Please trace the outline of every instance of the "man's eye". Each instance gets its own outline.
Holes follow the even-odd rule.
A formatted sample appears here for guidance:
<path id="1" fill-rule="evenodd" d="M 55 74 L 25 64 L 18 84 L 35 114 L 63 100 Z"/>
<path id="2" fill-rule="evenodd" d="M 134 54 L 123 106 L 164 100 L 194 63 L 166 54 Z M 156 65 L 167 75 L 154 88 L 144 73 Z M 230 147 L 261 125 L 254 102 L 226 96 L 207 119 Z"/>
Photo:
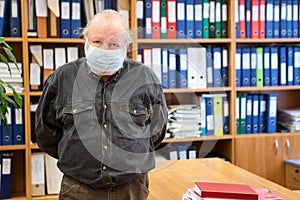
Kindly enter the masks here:
<path id="1" fill-rule="evenodd" d="M 99 46 L 103 43 L 100 41 L 95 41 L 92 43 L 96 46 Z"/>
<path id="2" fill-rule="evenodd" d="M 120 46 L 116 43 L 110 43 L 109 47 L 110 45 L 110 48 L 118 48 Z"/>

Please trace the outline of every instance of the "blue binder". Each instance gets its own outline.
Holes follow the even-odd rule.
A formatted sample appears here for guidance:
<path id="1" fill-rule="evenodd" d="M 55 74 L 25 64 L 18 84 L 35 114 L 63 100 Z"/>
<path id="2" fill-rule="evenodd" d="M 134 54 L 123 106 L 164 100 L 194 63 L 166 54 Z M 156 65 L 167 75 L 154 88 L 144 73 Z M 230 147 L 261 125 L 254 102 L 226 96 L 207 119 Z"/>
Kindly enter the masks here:
<path id="1" fill-rule="evenodd" d="M 287 0 L 281 0 L 280 4 L 281 8 L 280 17 L 280 31 L 281 29 L 280 36 L 282 38 L 286 38 L 287 36 Z"/>
<path id="2" fill-rule="evenodd" d="M 265 94 L 260 94 L 259 97 L 259 108 L 258 125 L 259 125 L 258 128 L 258 133 L 265 133 L 266 131 L 266 111 L 267 107 L 266 107 L 267 105 L 266 104 L 267 98 Z"/>
<path id="3" fill-rule="evenodd" d="M 194 23 L 195 19 L 194 6 L 194 0 L 186 0 L 185 12 L 186 14 L 186 37 L 190 38 L 194 38 Z"/>
<path id="4" fill-rule="evenodd" d="M 252 108 L 252 132 L 253 134 L 258 133 L 259 121 L 259 95 L 253 95 Z"/>
<path id="5" fill-rule="evenodd" d="M 253 114 L 252 107 L 253 107 L 252 104 L 252 94 L 251 96 L 250 94 L 246 96 L 246 111 L 247 109 L 246 116 L 246 134 L 251 134 L 252 132 L 252 112 Z"/>
<path id="6" fill-rule="evenodd" d="M 176 57 L 175 53 L 176 55 L 176 50 L 174 49 L 170 49 L 168 50 L 169 54 L 168 60 L 169 66 L 169 88 L 176 88 Z"/>
<path id="7" fill-rule="evenodd" d="M 161 56 L 162 62 L 161 60 L 162 66 L 162 87 L 165 89 L 169 88 L 169 79 L 168 75 L 169 77 L 168 70 L 169 72 L 168 66 L 169 68 L 168 59 L 169 55 L 168 54 L 168 49 L 166 48 L 162 48 L 161 51 Z"/>
<path id="8" fill-rule="evenodd" d="M 176 4 L 177 4 L 177 22 L 176 26 L 177 28 L 177 38 L 181 38 L 182 39 L 186 37 L 186 21 L 185 4 L 185 0 L 177 0 Z"/>
<path id="9" fill-rule="evenodd" d="M 213 87 L 213 61 L 212 48 L 206 48 L 206 69 L 207 75 L 206 73 L 207 83 L 207 84 L 208 89 L 209 87 Z"/>
<path id="10" fill-rule="evenodd" d="M 293 0 L 293 21 L 292 19 L 293 27 L 293 36 L 294 38 L 298 38 L 299 36 L 299 18 L 300 14 L 298 14 L 299 12 L 299 6 L 298 4 L 299 0 Z"/>
<path id="11" fill-rule="evenodd" d="M 247 1 L 247 0 L 245 2 L 246 18 L 245 17 L 246 21 L 246 38 L 251 38 L 251 1 Z"/>
<path id="12" fill-rule="evenodd" d="M 293 47 L 288 47 L 287 50 L 287 85 L 293 85 L 294 83 L 294 79 L 293 81 L 294 76 L 294 72 L 293 59 Z"/>
<path id="13" fill-rule="evenodd" d="M 193 0 L 196 1 L 193 3 L 195 3 L 194 7 L 195 11 L 194 14 L 194 37 L 197 38 L 202 38 L 202 18 L 203 20 L 202 13 L 202 0 Z M 198 10 L 199 9 L 201 10 Z"/>
<path id="14" fill-rule="evenodd" d="M 176 87 L 179 88 L 187 88 L 187 53 L 187 49 L 185 48 L 180 48 L 179 50 L 178 48 L 178 52 L 176 55 L 176 64 L 177 62 L 176 69 Z"/>
<path id="15" fill-rule="evenodd" d="M 250 85 L 252 86 L 256 86 L 257 84 L 257 75 L 256 71 L 257 67 L 257 59 L 256 48 L 252 47 L 254 48 L 251 48 L 251 52 L 250 65 L 251 72 L 250 73 L 250 78 L 251 82 Z"/>
<path id="16" fill-rule="evenodd" d="M 279 66 L 278 57 L 278 48 L 276 47 L 272 47 L 271 50 L 271 61 L 272 59 L 271 66 L 271 86 L 278 86 L 278 64 Z"/>
<path id="17" fill-rule="evenodd" d="M 80 38 L 80 36 L 81 18 L 80 11 L 81 13 L 81 0 L 71 0 L 72 4 L 71 9 L 71 38 Z"/>
<path id="18" fill-rule="evenodd" d="M 61 38 L 70 38 L 71 36 L 70 30 L 71 28 L 71 6 L 70 1 L 72 0 L 61 0 L 61 15 L 60 19 L 61 31 L 60 36 L 61 34 Z"/>
<path id="19" fill-rule="evenodd" d="M 23 109 L 21 108 L 13 108 L 13 124 L 12 122 L 13 130 L 13 144 L 16 145 L 20 144 L 24 144 L 24 130 Z"/>
<path id="20" fill-rule="evenodd" d="M 264 50 L 264 74 L 263 72 L 264 80 L 263 85 L 266 86 L 270 86 L 270 70 L 271 66 L 270 55 L 270 48 L 268 47 L 264 47 L 263 52 Z"/>
<path id="21" fill-rule="evenodd" d="M 221 72 L 222 66 L 222 59 L 221 48 L 217 47 L 212 49 L 213 53 L 213 86 L 216 87 L 221 87 L 223 86 L 222 79 L 222 70 Z"/>
<path id="22" fill-rule="evenodd" d="M 229 135 L 229 123 L 230 125 L 229 118 L 229 100 L 227 94 L 224 98 L 223 96 L 223 106 L 224 122 L 224 131 L 223 129 L 224 135 Z"/>
<path id="23" fill-rule="evenodd" d="M 228 86 L 228 49 L 224 47 L 223 49 L 222 47 L 222 71 L 221 75 L 222 73 L 223 82 L 223 86 L 226 86 L 224 87 Z"/>
<path id="24" fill-rule="evenodd" d="M 11 198 L 12 194 L 12 153 L 2 153 L 1 156 L 1 167 L 0 190 L 0 199 L 7 199 Z M 3 166 L 5 166 L 5 170 L 4 171 Z"/>
<path id="25" fill-rule="evenodd" d="M 205 136 L 207 135 L 206 132 L 207 132 L 206 127 L 206 115 L 207 117 L 206 110 L 206 100 L 205 96 L 202 95 L 200 98 L 200 102 L 201 116 L 201 136 Z"/>
<path id="26" fill-rule="evenodd" d="M 281 20 L 280 12 L 281 8 L 280 10 L 280 0 L 274 0 L 273 2 L 274 8 L 273 13 L 274 11 L 273 20 L 274 20 L 273 27 L 273 38 L 279 38 L 280 36 L 280 18 Z"/>
<path id="27" fill-rule="evenodd" d="M 3 16 L 0 16 L 0 36 L 7 36 L 8 32 L 6 31 L 10 29 L 7 28 L 9 24 L 8 25 L 9 19 L 9 0 L 4 0 L 3 8 L 2 6 L 0 9 L 4 9 L 2 10 L 0 10 L 0 13 L 3 13 Z"/>
<path id="28" fill-rule="evenodd" d="M 288 38 L 292 38 L 293 36 L 293 9 L 292 0 L 287 0 L 287 8 L 286 27 L 287 31 L 286 36 Z"/>
<path id="29" fill-rule="evenodd" d="M 294 85 L 300 85 L 300 61 L 299 63 L 300 57 L 300 47 L 294 47 L 294 55 L 293 53 L 294 59 Z"/>
<path id="30" fill-rule="evenodd" d="M 2 124 L 2 135 L 1 139 L 2 137 L 1 145 L 12 145 L 13 143 L 13 128 L 12 124 L 13 116 L 13 108 L 12 104 L 9 103 L 8 106 L 8 113 L 6 114 L 7 120 L 8 129 L 5 129 L 7 128 L 3 125 L 3 121 Z"/>
<path id="31" fill-rule="evenodd" d="M 279 82 L 281 86 L 287 85 L 287 68 L 286 51 L 286 47 L 280 47 L 280 72 L 279 74 L 280 80 Z"/>
<path id="32" fill-rule="evenodd" d="M 152 39 L 152 0 L 145 0 L 145 6 L 146 4 L 145 9 L 145 37 L 147 39 Z"/>
<path id="33" fill-rule="evenodd" d="M 10 16 L 10 37 L 21 37 L 21 11 L 20 0 L 10 0 L 10 11 L 11 9 Z"/>
<path id="34" fill-rule="evenodd" d="M 242 49 L 240 48 L 236 48 L 235 62 L 236 78 L 236 86 L 239 87 L 241 86 L 241 76 L 242 78 L 241 73 L 241 57 Z"/>
<path id="35" fill-rule="evenodd" d="M 273 23 L 274 19 L 273 4 L 273 0 L 266 0 L 266 19 L 265 17 L 266 23 L 266 38 L 273 38 Z"/>
<path id="36" fill-rule="evenodd" d="M 267 109 L 266 132 L 269 133 L 274 133 L 276 132 L 277 122 L 277 109 L 278 95 L 276 94 L 270 94 L 268 95 L 267 96 Z"/>
<path id="37" fill-rule="evenodd" d="M 250 73 L 250 69 L 251 71 L 250 67 L 251 63 L 250 62 L 250 53 L 251 49 L 249 48 L 243 48 L 242 51 L 242 59 L 241 63 L 242 69 L 242 74 L 241 72 L 242 76 L 242 83 L 241 81 L 242 86 L 248 86 L 252 85 L 249 83 L 251 82 L 250 79 L 251 78 Z"/>

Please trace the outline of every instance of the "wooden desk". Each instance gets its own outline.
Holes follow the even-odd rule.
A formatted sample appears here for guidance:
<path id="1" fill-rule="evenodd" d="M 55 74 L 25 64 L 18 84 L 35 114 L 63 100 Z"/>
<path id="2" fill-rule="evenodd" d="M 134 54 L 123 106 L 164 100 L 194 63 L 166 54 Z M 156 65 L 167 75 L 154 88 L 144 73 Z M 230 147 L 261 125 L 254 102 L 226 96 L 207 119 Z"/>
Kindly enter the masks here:
<path id="1" fill-rule="evenodd" d="M 208 181 L 232 183 L 242 183 L 250 185 L 253 188 L 266 188 L 280 196 L 285 200 L 300 200 L 300 194 L 299 194 L 279 185 L 236 166 L 218 158 L 206 158 L 204 159 L 187 160 L 167 161 L 161 161 L 157 162 L 157 167 L 149 173 L 150 183 L 150 191 L 149 200 L 181 200 L 182 196 L 189 187 L 193 187 L 195 181 Z"/>

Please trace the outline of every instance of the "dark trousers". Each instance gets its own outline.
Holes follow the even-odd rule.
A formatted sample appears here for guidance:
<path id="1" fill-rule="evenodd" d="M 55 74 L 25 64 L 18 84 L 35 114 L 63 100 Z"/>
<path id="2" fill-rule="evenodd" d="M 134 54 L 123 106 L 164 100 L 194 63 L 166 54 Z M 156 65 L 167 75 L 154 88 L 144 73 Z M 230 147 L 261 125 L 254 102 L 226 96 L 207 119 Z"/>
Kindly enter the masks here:
<path id="1" fill-rule="evenodd" d="M 148 174 L 144 174 L 146 175 L 137 178 L 129 182 L 122 185 L 116 186 L 109 188 L 97 188 L 95 189 L 85 184 L 83 184 L 71 178 L 64 176 L 62 180 L 61 189 L 59 196 L 59 200 L 146 200 L 149 192 L 148 187 L 149 185 Z"/>

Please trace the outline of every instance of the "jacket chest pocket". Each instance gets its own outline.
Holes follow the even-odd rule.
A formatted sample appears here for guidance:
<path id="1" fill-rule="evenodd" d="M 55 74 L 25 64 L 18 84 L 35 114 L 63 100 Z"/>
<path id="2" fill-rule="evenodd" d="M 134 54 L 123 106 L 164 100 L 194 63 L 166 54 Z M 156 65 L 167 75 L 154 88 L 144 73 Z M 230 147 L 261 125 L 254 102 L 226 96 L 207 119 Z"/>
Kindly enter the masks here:
<path id="1" fill-rule="evenodd" d="M 69 104 L 63 108 L 63 112 L 62 121 L 64 128 L 68 129 L 69 128 L 73 126 L 79 127 L 84 125 L 85 126 L 92 122 L 92 119 L 97 117 L 96 116 L 94 109 L 94 106 L 90 104 L 81 104 L 76 103 L 78 104 Z"/>
<path id="2" fill-rule="evenodd" d="M 114 124 L 115 124 L 123 135 L 125 135 L 129 137 L 138 137 L 145 134 L 148 134 L 149 131 L 150 115 L 149 109 L 140 101 L 132 101 L 134 102 L 128 101 L 130 102 L 119 102 L 113 106 L 112 107 L 112 116 Z"/>

